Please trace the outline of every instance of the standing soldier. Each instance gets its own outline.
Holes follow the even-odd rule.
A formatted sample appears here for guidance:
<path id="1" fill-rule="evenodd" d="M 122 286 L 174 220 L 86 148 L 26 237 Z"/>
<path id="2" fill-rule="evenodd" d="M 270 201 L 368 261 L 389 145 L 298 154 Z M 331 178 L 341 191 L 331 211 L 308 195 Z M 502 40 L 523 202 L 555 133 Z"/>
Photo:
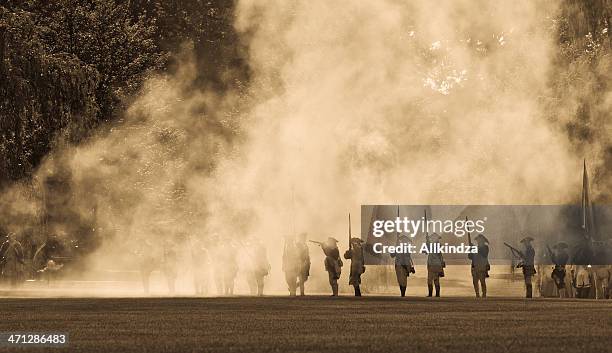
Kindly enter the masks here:
<path id="1" fill-rule="evenodd" d="M 261 244 L 257 243 L 254 247 L 251 257 L 250 270 L 249 269 L 251 279 L 249 282 L 251 289 L 251 295 L 257 294 L 259 296 L 263 295 L 264 282 L 264 278 L 268 275 L 271 268 L 269 261 L 268 261 L 265 247 Z"/>
<path id="2" fill-rule="evenodd" d="M 436 297 L 440 297 L 440 277 L 444 277 L 444 273 L 445 263 L 441 252 L 428 252 L 427 261 L 427 266 L 428 274 L 427 278 L 428 292 L 428 297 L 432 297 L 433 288 L 435 284 Z M 441 237 L 436 233 L 427 236 L 426 239 L 428 249 L 431 249 L 431 245 L 434 244 L 439 243 Z"/>
<path id="3" fill-rule="evenodd" d="M 16 240 L 13 233 L 9 233 L 7 239 L 0 247 L 0 265 L 2 277 L 9 280 L 11 287 L 16 287 L 20 283 L 23 278 L 22 266 L 24 265 L 24 255 L 22 247 L 19 241 Z"/>
<path id="4" fill-rule="evenodd" d="M 536 273 L 535 266 L 535 250 L 532 245 L 533 238 L 528 236 L 524 238 L 519 242 L 524 245 L 524 250 L 521 257 L 523 261 L 522 268 L 525 282 L 526 290 L 526 298 L 532 298 L 533 293 L 532 282 L 533 275 L 537 274 Z"/>
<path id="5" fill-rule="evenodd" d="M 390 256 L 395 259 L 395 271 L 397 280 L 400 290 L 401 297 L 405 297 L 407 286 L 407 280 L 410 274 L 411 273 L 415 273 L 414 265 L 409 251 L 404 253 L 391 253 Z M 398 237 L 397 244 L 404 244 L 411 242 L 410 238 L 406 235 L 403 234 Z"/>
<path id="6" fill-rule="evenodd" d="M 159 258 L 155 254 L 154 248 L 149 239 L 144 239 L 146 240 L 140 242 L 139 247 L 135 252 L 138 260 L 140 274 L 144 292 L 145 294 L 149 294 L 150 288 L 150 276 L 153 271 L 156 267 L 156 263 L 159 263 Z"/>
<path id="7" fill-rule="evenodd" d="M 346 259 L 351 259 L 350 275 L 349 280 L 349 285 L 353 285 L 354 287 L 355 296 L 361 296 L 360 286 L 361 282 L 361 276 L 365 271 L 364 259 L 363 242 L 360 238 L 351 238 L 350 241 L 349 249 L 345 252 L 344 257 Z"/>
<path id="8" fill-rule="evenodd" d="M 177 253 L 173 242 L 166 239 L 164 242 L 162 264 L 162 269 L 167 281 L 169 293 L 174 295 L 175 291 L 175 286 L 177 275 Z"/>
<path id="9" fill-rule="evenodd" d="M 332 296 L 334 297 L 338 296 L 338 280 L 341 275 L 341 268 L 343 265 L 341 258 L 340 260 L 339 250 L 337 246 L 338 240 L 330 236 L 326 242 L 314 242 L 320 245 L 326 257 L 324 262 L 325 268 L 328 273 L 329 281 L 332 291 Z"/>
<path id="10" fill-rule="evenodd" d="M 489 249 L 489 241 L 483 234 L 479 234 L 475 239 L 477 243 L 477 253 L 469 253 L 468 258 L 472 261 L 471 268 L 471 272 L 476 298 L 480 297 L 479 282 L 482 292 L 482 297 L 486 298 L 487 294 L 486 279 L 489 275 L 488 274 L 490 267 L 488 259 Z"/>
<path id="11" fill-rule="evenodd" d="M 208 251 L 204 246 L 200 240 L 196 240 L 192 247 L 191 256 L 192 254 L 192 267 L 194 279 L 194 286 L 196 295 L 206 295 L 208 290 L 208 277 L 210 261 Z"/>
<path id="12" fill-rule="evenodd" d="M 569 260 L 569 255 L 567 251 L 568 245 L 564 242 L 560 242 L 553 246 L 553 250 L 548 249 L 549 254 L 554 265 L 554 267 L 551 276 L 555 284 L 560 298 L 565 298 L 569 296 L 566 290 L 566 284 L 565 280 L 566 276 L 566 266 Z"/>
<path id="13" fill-rule="evenodd" d="M 295 244 L 296 249 L 297 257 L 299 261 L 298 282 L 300 290 L 300 295 L 303 296 L 305 295 L 305 282 L 308 280 L 311 263 L 310 260 L 309 251 L 308 247 L 306 243 L 307 235 L 306 233 L 301 233 L 298 240 Z"/>
<path id="14" fill-rule="evenodd" d="M 238 266 L 236 256 L 236 251 L 235 247 L 228 243 L 223 243 L 220 256 L 221 263 L 222 269 L 223 291 L 224 295 L 228 295 L 230 296 L 234 294 L 234 290 L 235 280 L 238 270 Z"/>
<path id="15" fill-rule="evenodd" d="M 575 265 L 575 271 L 573 271 L 573 282 L 576 289 L 576 298 L 588 299 L 591 289 L 592 283 L 590 274 L 587 265 Z"/>
<path id="16" fill-rule="evenodd" d="M 300 265 L 298 259 L 298 248 L 292 236 L 286 235 L 284 238 L 284 244 L 282 262 L 282 269 L 285 274 L 286 283 L 287 283 L 290 296 L 295 296 L 298 278 L 300 271 Z"/>

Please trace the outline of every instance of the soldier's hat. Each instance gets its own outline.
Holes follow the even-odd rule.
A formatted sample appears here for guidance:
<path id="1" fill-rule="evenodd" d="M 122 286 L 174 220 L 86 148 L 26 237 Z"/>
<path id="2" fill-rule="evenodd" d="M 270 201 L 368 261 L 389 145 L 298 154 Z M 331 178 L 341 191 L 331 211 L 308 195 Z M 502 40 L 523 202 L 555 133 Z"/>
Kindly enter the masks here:
<path id="1" fill-rule="evenodd" d="M 336 239 L 332 237 L 328 237 L 327 242 L 332 243 L 337 243 L 340 242 Z"/>
<path id="2" fill-rule="evenodd" d="M 364 243 L 366 242 L 361 239 L 362 238 L 353 237 L 351 238 L 350 239 L 351 243 Z"/>
<path id="3" fill-rule="evenodd" d="M 528 236 L 519 241 L 522 243 L 526 243 L 530 242 L 534 240 L 532 237 Z"/>
<path id="4" fill-rule="evenodd" d="M 487 243 L 488 245 L 489 241 L 483 234 L 478 234 L 475 238 L 474 240 L 476 241 L 480 241 L 481 240 L 486 243 Z"/>
<path id="5" fill-rule="evenodd" d="M 441 240 L 441 236 L 436 233 L 432 233 L 432 234 L 428 236 L 430 242 L 431 241 L 436 242 Z"/>
<path id="6" fill-rule="evenodd" d="M 553 246 L 553 248 L 558 249 L 567 249 L 569 247 L 568 244 L 562 241 L 558 243 Z"/>

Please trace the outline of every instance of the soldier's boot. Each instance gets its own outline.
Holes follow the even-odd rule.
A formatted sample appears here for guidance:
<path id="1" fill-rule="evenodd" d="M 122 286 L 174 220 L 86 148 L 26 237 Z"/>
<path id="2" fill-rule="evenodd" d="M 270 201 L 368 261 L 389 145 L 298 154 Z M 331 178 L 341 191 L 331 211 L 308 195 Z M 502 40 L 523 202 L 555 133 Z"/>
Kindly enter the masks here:
<path id="1" fill-rule="evenodd" d="M 435 286 L 436 292 L 436 297 L 440 297 L 440 284 L 436 284 Z"/>
<path id="2" fill-rule="evenodd" d="M 360 286 L 355 286 L 354 288 L 355 292 L 355 296 L 358 297 L 362 296 L 361 295 Z"/>
<path id="3" fill-rule="evenodd" d="M 485 283 L 483 282 L 481 286 L 482 286 L 482 297 L 485 298 L 487 297 L 487 288 Z"/>
<path id="4" fill-rule="evenodd" d="M 401 297 L 405 297 L 406 287 L 404 286 L 400 286 L 400 289 Z"/>
<path id="5" fill-rule="evenodd" d="M 526 284 L 526 298 L 532 298 L 532 284 Z"/>
<path id="6" fill-rule="evenodd" d="M 428 296 L 426 297 L 432 297 L 433 287 L 434 286 L 430 283 L 428 283 Z"/>

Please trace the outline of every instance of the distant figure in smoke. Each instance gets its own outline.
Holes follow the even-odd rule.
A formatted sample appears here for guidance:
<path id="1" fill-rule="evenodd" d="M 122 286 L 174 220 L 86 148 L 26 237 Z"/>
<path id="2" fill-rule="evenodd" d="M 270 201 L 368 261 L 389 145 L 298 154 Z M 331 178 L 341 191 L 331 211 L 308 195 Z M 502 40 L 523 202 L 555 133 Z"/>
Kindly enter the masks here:
<path id="1" fill-rule="evenodd" d="M 523 260 L 522 267 L 526 289 L 526 298 L 532 298 L 533 294 L 533 290 L 532 279 L 536 273 L 535 266 L 535 250 L 532 245 L 533 238 L 528 236 L 524 238 L 519 242 L 524 245 L 524 250 L 521 254 L 522 262 Z"/>
<path id="2" fill-rule="evenodd" d="M 306 243 L 307 237 L 307 233 L 301 233 L 298 238 L 295 244 L 297 257 L 299 266 L 298 273 L 298 283 L 300 291 L 300 295 L 303 296 L 305 295 L 305 283 L 308 279 L 310 272 L 310 268 L 311 264 L 308 247 Z"/>
<path id="3" fill-rule="evenodd" d="M 192 246 L 192 252 L 191 250 L 192 260 L 192 266 L 193 270 L 194 282 L 195 294 L 202 296 L 207 294 L 208 290 L 208 277 L 210 262 L 209 254 L 208 251 L 200 241 L 196 241 Z"/>
<path id="4" fill-rule="evenodd" d="M 594 255 L 594 259 L 592 268 L 595 290 L 595 295 L 596 299 L 606 299 L 608 291 L 608 284 L 610 280 L 610 270 L 608 264 L 608 256 L 606 244 L 605 242 L 598 242 L 595 247 Z"/>
<path id="5" fill-rule="evenodd" d="M 267 257 L 266 250 L 262 244 L 254 244 L 250 257 L 248 273 L 249 281 L 248 279 L 251 295 L 255 295 L 262 296 L 264 287 L 264 278 L 269 274 L 271 267 Z"/>
<path id="6" fill-rule="evenodd" d="M 564 298 L 568 297 L 565 278 L 566 278 L 566 267 L 569 260 L 569 255 L 567 251 L 568 247 L 567 243 L 563 242 L 560 242 L 553 246 L 553 251 L 549 251 L 551 259 L 554 264 L 554 268 L 551 275 L 557 289 L 560 298 Z"/>
<path id="7" fill-rule="evenodd" d="M 427 258 L 427 266 L 428 274 L 427 278 L 428 292 L 428 297 L 432 297 L 433 287 L 435 286 L 436 293 L 436 297 L 440 297 L 440 278 L 444 276 L 445 261 L 441 252 L 429 252 Z M 438 234 L 434 233 L 426 237 L 428 249 L 433 244 L 439 243 L 441 238 Z"/>
<path id="8" fill-rule="evenodd" d="M 349 281 L 349 285 L 355 286 L 354 287 L 355 296 L 361 296 L 360 283 L 361 285 L 361 275 L 365 272 L 364 257 L 363 241 L 359 238 L 350 238 L 350 246 L 348 250 L 344 253 L 344 258 L 351 260 L 350 272 Z"/>
<path id="9" fill-rule="evenodd" d="M 11 287 L 16 287 L 19 283 L 23 281 L 23 274 L 24 256 L 23 249 L 19 241 L 16 240 L 14 233 L 9 233 L 7 239 L 0 247 L 0 265 L 2 278 L 10 283 Z"/>
<path id="10" fill-rule="evenodd" d="M 325 243 L 319 243 L 326 257 L 324 262 L 325 268 L 328 273 L 329 281 L 332 291 L 332 296 L 337 298 L 338 294 L 338 280 L 341 275 L 341 270 L 343 263 L 340 258 L 338 246 L 337 247 L 338 240 L 330 236 Z"/>
<path id="11" fill-rule="evenodd" d="M 411 255 L 409 251 L 404 253 L 391 253 L 390 256 L 395 259 L 394 265 L 395 271 L 396 276 L 400 291 L 401 297 L 405 297 L 407 286 L 407 280 L 410 274 L 411 273 L 415 274 L 415 270 Z M 398 237 L 397 241 L 398 245 L 404 244 L 411 243 L 410 237 L 403 234 Z"/>
<path id="12" fill-rule="evenodd" d="M 284 244 L 282 260 L 282 270 L 284 273 L 290 296 L 295 296 L 298 283 L 298 278 L 300 275 L 300 263 L 299 258 L 300 256 L 298 247 L 292 236 L 286 235 L 284 238 Z M 302 292 L 303 295 L 303 289 Z"/>
<path id="13" fill-rule="evenodd" d="M 211 244 L 209 251 L 209 254 L 211 263 L 212 273 L 214 280 L 217 295 L 220 296 L 224 294 L 224 268 L 223 257 L 222 253 L 224 250 L 220 239 L 217 233 L 210 235 L 209 243 Z"/>
<path id="14" fill-rule="evenodd" d="M 175 285 L 177 277 L 177 256 L 176 245 L 172 242 L 165 239 L 163 248 L 162 267 L 162 271 L 166 279 L 168 285 L 168 289 L 170 294 L 175 294 Z"/>
<path id="15" fill-rule="evenodd" d="M 487 294 L 486 278 L 488 277 L 488 272 L 490 269 L 488 258 L 489 250 L 489 240 L 482 234 L 480 234 L 474 239 L 477 243 L 477 253 L 473 254 L 473 253 L 468 254 L 468 258 L 472 261 L 471 268 L 471 272 L 476 298 L 480 297 L 480 290 L 481 288 L 483 298 L 486 298 Z"/>
<path id="16" fill-rule="evenodd" d="M 155 255 L 155 251 L 149 239 L 145 239 L 145 240 L 139 243 L 139 249 L 135 252 L 138 259 L 139 269 L 143 286 L 144 293 L 149 295 L 150 287 L 150 276 L 159 260 Z"/>
<path id="17" fill-rule="evenodd" d="M 228 243 L 224 243 L 221 248 L 219 254 L 218 260 L 221 271 L 221 275 L 223 290 L 223 295 L 233 295 L 234 291 L 235 279 L 238 271 L 238 267 L 236 257 L 236 251 L 235 247 Z"/>

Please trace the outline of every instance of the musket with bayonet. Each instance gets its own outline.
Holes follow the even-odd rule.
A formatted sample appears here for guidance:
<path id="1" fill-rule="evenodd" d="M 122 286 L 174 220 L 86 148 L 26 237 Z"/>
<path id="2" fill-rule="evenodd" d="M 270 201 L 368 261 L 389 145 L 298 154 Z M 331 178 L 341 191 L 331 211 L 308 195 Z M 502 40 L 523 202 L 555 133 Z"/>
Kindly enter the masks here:
<path id="1" fill-rule="evenodd" d="M 425 208 L 424 211 L 424 219 L 425 223 L 424 227 L 426 235 L 426 242 L 429 243 L 429 238 L 427 222 L 427 212 Z"/>
<path id="2" fill-rule="evenodd" d="M 352 248 L 351 237 L 352 239 L 351 230 L 351 217 L 349 212 L 348 217 L 348 223 L 349 221 L 348 228 L 348 238 L 349 250 L 353 249 Z"/>
<path id="3" fill-rule="evenodd" d="M 399 233 L 396 227 L 396 246 L 399 245 Z M 399 220 L 400 215 L 399 204 L 397 207 L 397 217 Z"/>

